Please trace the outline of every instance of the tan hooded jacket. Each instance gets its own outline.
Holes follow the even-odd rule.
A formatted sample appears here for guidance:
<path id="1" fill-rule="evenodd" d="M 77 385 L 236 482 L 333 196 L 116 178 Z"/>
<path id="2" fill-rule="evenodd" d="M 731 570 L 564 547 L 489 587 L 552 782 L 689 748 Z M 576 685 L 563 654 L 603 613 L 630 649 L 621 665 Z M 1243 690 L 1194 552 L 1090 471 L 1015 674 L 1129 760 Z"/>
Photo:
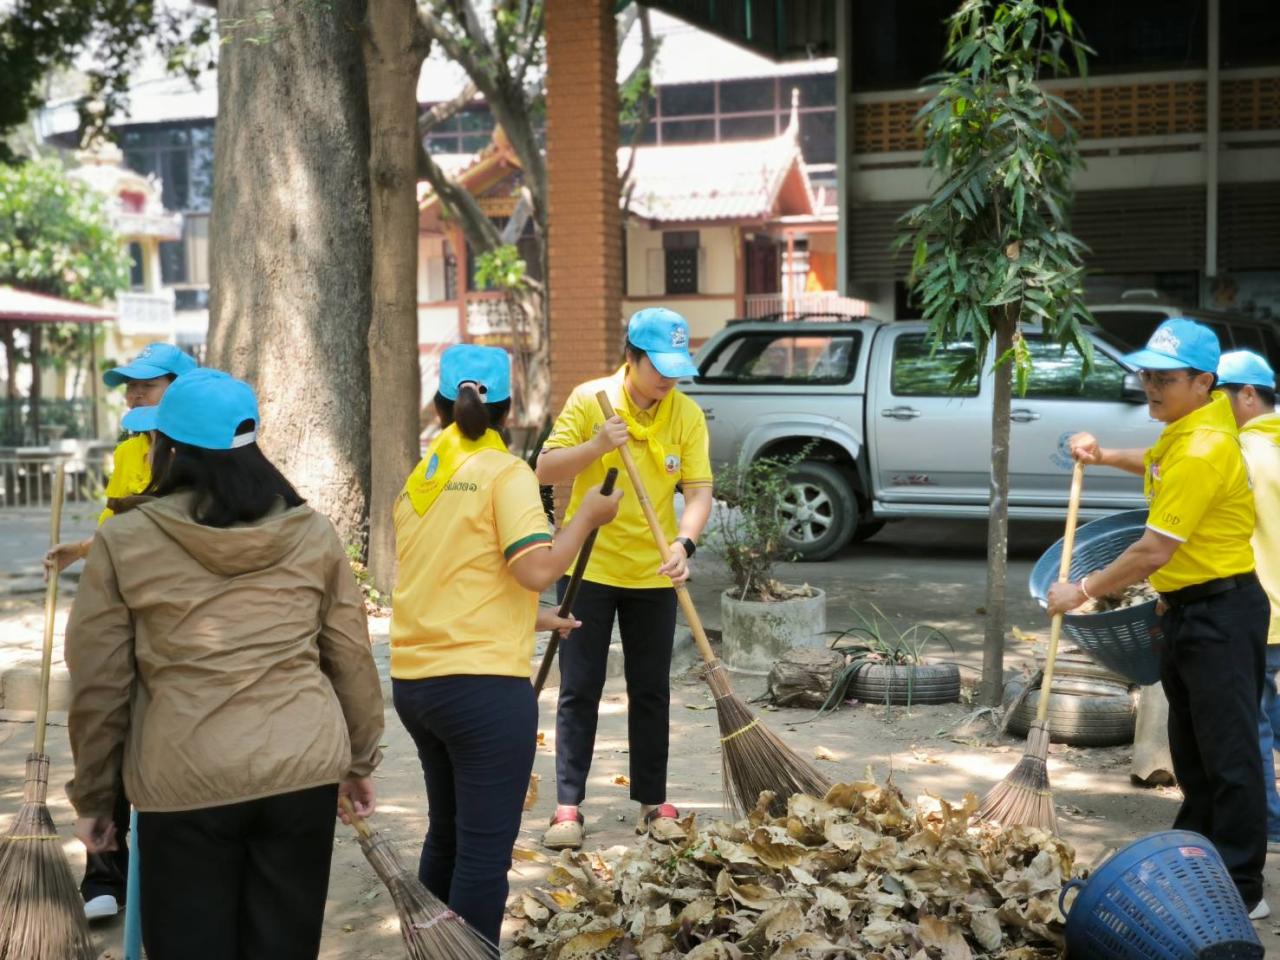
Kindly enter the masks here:
<path id="1" fill-rule="evenodd" d="M 336 532 L 326 518 L 306 506 L 286 508 L 282 501 L 258 522 L 225 528 L 204 527 L 192 518 L 189 493 L 145 501 L 108 521 L 95 536 L 67 626 L 65 654 L 73 688 L 69 727 L 76 768 L 67 793 L 80 816 L 109 816 L 122 768 L 125 792 L 138 810 L 160 812 L 218 806 L 337 782 L 347 776 L 367 776 L 379 762 L 384 713 L 380 682 L 371 653 L 363 601 Z"/>

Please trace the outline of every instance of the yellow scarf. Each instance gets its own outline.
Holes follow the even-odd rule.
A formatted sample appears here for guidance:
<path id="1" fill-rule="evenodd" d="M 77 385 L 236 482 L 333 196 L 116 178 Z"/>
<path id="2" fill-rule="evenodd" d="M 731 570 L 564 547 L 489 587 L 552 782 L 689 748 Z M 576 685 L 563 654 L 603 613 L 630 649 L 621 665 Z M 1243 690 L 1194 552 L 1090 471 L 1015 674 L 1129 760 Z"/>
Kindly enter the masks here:
<path id="1" fill-rule="evenodd" d="M 674 389 L 653 408 L 653 420 L 648 426 L 639 423 L 638 416 L 640 412 L 634 405 L 625 385 L 626 365 L 617 374 L 620 386 L 619 391 L 621 402 L 615 406 L 615 411 L 627 425 L 630 437 L 645 444 L 659 467 L 663 467 L 666 456 L 666 448 L 659 438 L 666 435 L 674 407 Z M 616 450 L 605 457 L 606 466 L 621 467 L 621 457 Z"/>
<path id="2" fill-rule="evenodd" d="M 411 473 L 401 494 L 408 497 L 418 515 L 422 516 L 433 505 L 439 494 L 445 490 L 458 469 L 473 455 L 485 449 L 508 452 L 498 432 L 490 429 L 478 440 L 471 440 L 464 436 L 454 423 L 441 432 L 429 446 L 423 458 Z"/>

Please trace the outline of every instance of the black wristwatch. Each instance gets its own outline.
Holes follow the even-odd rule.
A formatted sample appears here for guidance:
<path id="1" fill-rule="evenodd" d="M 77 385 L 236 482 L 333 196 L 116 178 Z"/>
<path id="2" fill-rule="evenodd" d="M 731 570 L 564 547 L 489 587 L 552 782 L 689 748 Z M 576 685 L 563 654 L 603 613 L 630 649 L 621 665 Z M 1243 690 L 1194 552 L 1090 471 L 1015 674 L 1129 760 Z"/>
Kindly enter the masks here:
<path id="1" fill-rule="evenodd" d="M 685 547 L 686 559 L 691 559 L 694 555 L 696 551 L 696 545 L 694 541 L 687 537 L 680 536 L 674 539 Z"/>

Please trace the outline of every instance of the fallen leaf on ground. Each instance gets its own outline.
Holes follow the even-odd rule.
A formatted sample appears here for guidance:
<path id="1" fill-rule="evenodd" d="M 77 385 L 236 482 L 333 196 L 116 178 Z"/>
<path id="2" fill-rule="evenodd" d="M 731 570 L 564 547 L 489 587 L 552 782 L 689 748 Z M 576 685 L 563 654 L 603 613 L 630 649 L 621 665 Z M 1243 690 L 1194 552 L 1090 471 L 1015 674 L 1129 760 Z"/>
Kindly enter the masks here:
<path id="1" fill-rule="evenodd" d="M 626 786 L 630 785 L 630 779 L 625 775 L 619 774 L 613 778 L 613 784 L 621 786 Z"/>
<path id="2" fill-rule="evenodd" d="M 820 745 L 815 747 L 814 752 L 815 759 L 832 762 L 837 762 L 837 757 L 830 749 Z"/>

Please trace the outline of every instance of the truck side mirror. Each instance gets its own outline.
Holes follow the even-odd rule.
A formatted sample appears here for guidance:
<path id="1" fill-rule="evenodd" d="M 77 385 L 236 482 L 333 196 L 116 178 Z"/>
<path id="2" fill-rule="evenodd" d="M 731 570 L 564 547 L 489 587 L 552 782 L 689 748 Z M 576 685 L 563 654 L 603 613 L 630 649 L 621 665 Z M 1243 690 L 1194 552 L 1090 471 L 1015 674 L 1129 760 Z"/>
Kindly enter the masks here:
<path id="1" fill-rule="evenodd" d="M 1132 372 L 1124 374 L 1121 397 L 1124 402 L 1139 403 L 1147 403 L 1147 396 L 1138 374 Z"/>

